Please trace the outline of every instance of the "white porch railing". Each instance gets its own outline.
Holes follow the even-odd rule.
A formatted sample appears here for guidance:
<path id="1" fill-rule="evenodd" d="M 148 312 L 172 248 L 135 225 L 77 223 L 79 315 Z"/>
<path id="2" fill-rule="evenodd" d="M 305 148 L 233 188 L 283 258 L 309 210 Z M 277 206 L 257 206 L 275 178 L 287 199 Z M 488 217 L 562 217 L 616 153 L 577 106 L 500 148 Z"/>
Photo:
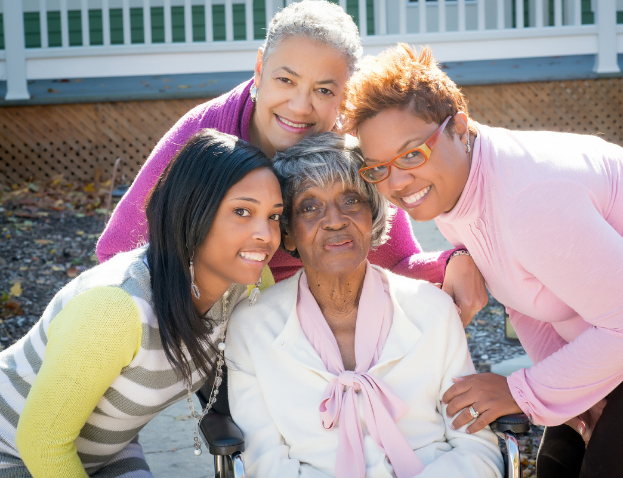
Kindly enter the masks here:
<path id="1" fill-rule="evenodd" d="M 0 50 L 0 80 L 7 80 L 6 100 L 29 100 L 28 79 L 101 77 L 212 72 L 252 71 L 263 30 L 274 13 L 293 0 L 0 0 L 4 29 L 4 50 Z M 592 0 L 588 20 L 582 21 L 582 0 L 337 0 L 341 6 L 357 16 L 363 43 L 367 54 L 375 54 L 398 41 L 431 46 L 438 61 L 458 61 L 594 54 L 596 58 L 594 71 L 599 74 L 618 73 L 617 53 L 623 53 L 623 25 L 616 25 L 617 0 Z M 36 26 L 37 45 L 26 47 L 25 35 L 34 35 L 25 29 L 25 18 Z"/>

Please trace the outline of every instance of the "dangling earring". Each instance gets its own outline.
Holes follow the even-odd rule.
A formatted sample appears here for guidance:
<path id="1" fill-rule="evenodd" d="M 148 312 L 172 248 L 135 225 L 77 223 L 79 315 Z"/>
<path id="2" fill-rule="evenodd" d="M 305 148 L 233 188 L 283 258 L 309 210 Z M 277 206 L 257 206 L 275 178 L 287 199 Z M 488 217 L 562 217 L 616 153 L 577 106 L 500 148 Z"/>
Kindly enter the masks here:
<path id="1" fill-rule="evenodd" d="M 249 306 L 251 306 L 255 304 L 258 300 L 261 292 L 260 289 L 262 281 L 261 275 L 259 280 L 255 285 L 255 286 L 251 291 L 249 295 Z"/>
<path id="2" fill-rule="evenodd" d="M 195 298 L 199 299 L 201 295 L 199 289 L 195 283 L 195 276 L 193 260 L 191 258 L 189 267 L 191 279 L 191 287 L 192 293 L 195 297 Z"/>
<path id="3" fill-rule="evenodd" d="M 258 92 L 257 88 L 255 84 L 253 84 L 250 90 L 250 98 L 253 103 L 255 103 L 257 100 L 257 96 Z"/>
<path id="4" fill-rule="evenodd" d="M 468 153 L 472 152 L 471 151 L 471 146 L 469 137 L 468 136 L 466 148 L 465 152 Z"/>

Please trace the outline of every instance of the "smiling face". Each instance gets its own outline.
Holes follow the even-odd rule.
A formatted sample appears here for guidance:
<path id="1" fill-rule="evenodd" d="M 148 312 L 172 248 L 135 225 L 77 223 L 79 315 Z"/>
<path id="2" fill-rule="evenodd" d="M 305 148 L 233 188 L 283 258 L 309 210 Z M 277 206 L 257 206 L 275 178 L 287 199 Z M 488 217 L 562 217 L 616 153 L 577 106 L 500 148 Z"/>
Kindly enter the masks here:
<path id="1" fill-rule="evenodd" d="M 372 212 L 368 201 L 357 192 L 339 183 L 335 183 L 326 189 L 316 186 L 303 187 L 293 199 L 291 218 L 289 220 L 288 234 L 284 241 L 287 249 L 297 250 L 306 269 L 312 268 L 317 273 L 335 276 L 344 276 L 354 273 L 364 262 L 369 251 L 372 232 Z"/>
<path id="2" fill-rule="evenodd" d="M 346 57 L 333 47 L 319 43 L 304 37 L 295 37 L 282 40 L 264 63 L 260 52 L 258 56 L 254 80 L 258 90 L 256 104 L 251 123 L 251 143 L 260 147 L 268 157 L 274 156 L 275 152 L 284 150 L 295 144 L 307 135 L 331 131 L 335 123 L 345 84 L 348 78 L 348 63 Z"/>
<path id="3" fill-rule="evenodd" d="M 415 221 L 429 221 L 441 214 L 450 211 L 458 201 L 469 176 L 470 160 L 466 151 L 466 143 L 469 133 L 467 129 L 467 119 L 463 113 L 455 114 L 454 133 L 450 136 L 444 132 L 440 137 L 432 151 L 428 161 L 416 169 L 402 170 L 392 166 L 389 178 L 376 184 L 379 191 L 391 202 L 408 213 Z M 366 165 L 371 166 L 388 161 L 420 145 L 433 134 L 440 125 L 427 123 L 407 109 L 388 109 L 365 121 L 358 127 L 358 134 Z"/>
<path id="4" fill-rule="evenodd" d="M 280 185 L 272 171 L 264 168 L 254 170 L 230 188 L 220 205 L 212 225 L 206 237 L 200 246 L 196 248 L 194 260 L 196 283 L 201 291 L 220 285 L 228 287 L 230 283 L 252 284 L 258 281 L 262 270 L 277 249 L 280 243 L 279 217 L 283 209 Z"/>

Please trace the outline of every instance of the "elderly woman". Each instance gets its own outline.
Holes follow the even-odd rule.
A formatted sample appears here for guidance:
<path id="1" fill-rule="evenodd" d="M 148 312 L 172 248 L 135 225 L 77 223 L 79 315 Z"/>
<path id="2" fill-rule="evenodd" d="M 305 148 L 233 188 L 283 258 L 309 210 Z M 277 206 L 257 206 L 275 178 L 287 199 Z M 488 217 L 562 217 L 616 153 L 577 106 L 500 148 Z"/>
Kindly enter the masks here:
<path id="1" fill-rule="evenodd" d="M 275 164 L 284 189 L 284 247 L 301 259 L 304 270 L 264 292 L 257 306 L 236 308 L 228 330 L 226 356 L 230 364 L 229 393 L 232 416 L 245 434 L 247 471 L 250 477 L 415 477 L 499 477 L 502 463 L 496 437 L 487 428 L 473 434 L 452 427 L 440 398 L 452 383 L 452 377 L 474 373 L 462 327 L 450 297 L 427 282 L 404 278 L 370 264 L 366 259 L 369 249 L 381 245 L 387 236 L 386 203 L 377 192 L 357 175 L 362 159 L 354 138 L 327 133 L 306 139 L 277 156 Z"/>
<path id="2" fill-rule="evenodd" d="M 511 320 L 522 343 L 535 365 L 515 372 L 507 378 L 489 373 L 461 379 L 445 396 L 450 414 L 465 409 L 454 422 L 458 428 L 479 415 L 468 430 L 475 431 L 501 415 L 523 411 L 537 424 L 547 425 L 537 464 L 539 477 L 623 477 L 623 461 L 618 457 L 623 441 L 623 208 L 623 149 L 596 137 L 548 132 L 519 132 L 479 125 L 468 118 L 465 99 L 457 87 L 438 67 L 427 49 L 417 55 L 406 45 L 401 45 L 365 62 L 348 87 L 346 119 L 349 130 L 357 130 L 366 163 L 360 174 L 390 200 L 417 221 L 435 220 L 441 232 L 453 245 L 466 247 L 478 265 L 493 296 L 508 307 Z M 580 434 L 563 424 L 568 421 Z"/>

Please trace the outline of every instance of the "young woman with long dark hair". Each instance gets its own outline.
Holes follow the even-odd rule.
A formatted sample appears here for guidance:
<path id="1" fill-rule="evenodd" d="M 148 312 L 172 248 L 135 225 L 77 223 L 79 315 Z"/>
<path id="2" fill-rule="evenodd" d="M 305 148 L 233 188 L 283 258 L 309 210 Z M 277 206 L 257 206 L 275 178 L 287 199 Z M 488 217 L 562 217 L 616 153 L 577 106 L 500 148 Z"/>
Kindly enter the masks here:
<path id="1" fill-rule="evenodd" d="M 57 293 L 36 325 L 18 342 L 0 354 L 0 474 L 4 477 L 152 477 L 136 438 L 142 427 L 167 406 L 192 394 L 210 378 L 218 385 L 222 371 L 225 330 L 232 308 L 245 293 L 245 284 L 255 284 L 280 243 L 279 218 L 282 210 L 280 186 L 268 159 L 258 149 L 232 136 L 206 129 L 190 139 L 162 173 L 148 199 L 146 215 L 149 226 L 149 245 L 122 254 L 80 275 Z M 195 440 L 196 453 L 200 452 L 200 442 Z"/>

